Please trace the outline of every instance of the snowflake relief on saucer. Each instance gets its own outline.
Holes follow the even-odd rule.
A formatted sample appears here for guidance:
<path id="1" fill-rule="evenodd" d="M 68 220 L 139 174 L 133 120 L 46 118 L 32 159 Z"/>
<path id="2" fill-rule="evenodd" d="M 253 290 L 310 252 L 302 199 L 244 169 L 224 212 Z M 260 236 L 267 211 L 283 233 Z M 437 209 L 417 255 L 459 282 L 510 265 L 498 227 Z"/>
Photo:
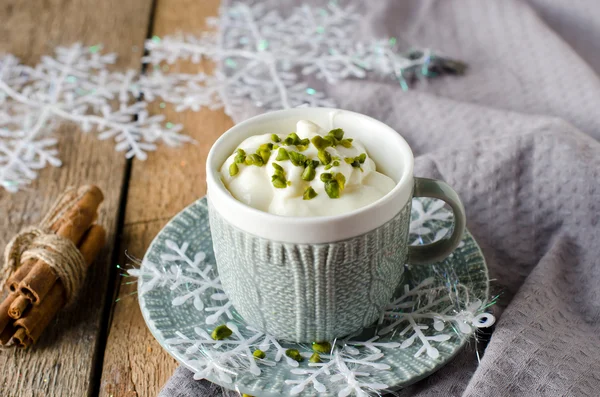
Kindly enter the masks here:
<path id="1" fill-rule="evenodd" d="M 468 234 L 452 259 L 427 267 L 416 267 L 407 271 L 405 279 L 396 297 L 382 312 L 379 323 L 360 334 L 332 341 L 330 351 L 320 354 L 319 361 L 309 360 L 314 353 L 310 345 L 283 342 L 246 324 L 233 308 L 221 286 L 214 260 L 206 211 L 206 201 L 202 199 L 186 209 L 165 228 L 153 243 L 141 267 L 127 271 L 131 276 L 138 277 L 140 303 L 145 319 L 154 335 L 164 347 L 182 363 L 194 372 L 194 379 L 208 379 L 227 387 L 258 395 L 276 395 L 280 393 L 294 395 L 365 396 L 400 387 L 444 365 L 477 329 L 491 326 L 495 320 L 486 310 L 489 306 L 487 273 L 479 249 Z M 411 228 L 420 232 L 420 241 L 427 243 L 439 237 L 441 230 L 451 227 L 451 215 L 437 200 L 415 199 Z M 226 325 L 232 332 L 230 337 L 215 341 L 210 334 L 217 325 Z M 296 348 L 302 358 L 301 363 L 287 356 L 285 351 Z M 265 353 L 264 358 L 257 358 L 252 354 L 258 349 Z"/>

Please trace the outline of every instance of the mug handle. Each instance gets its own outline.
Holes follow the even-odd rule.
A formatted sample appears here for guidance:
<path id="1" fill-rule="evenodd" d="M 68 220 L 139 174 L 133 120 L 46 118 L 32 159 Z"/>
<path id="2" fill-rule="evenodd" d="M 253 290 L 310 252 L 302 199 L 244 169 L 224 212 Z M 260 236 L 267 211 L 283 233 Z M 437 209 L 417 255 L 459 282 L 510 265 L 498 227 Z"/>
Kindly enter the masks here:
<path id="1" fill-rule="evenodd" d="M 466 218 L 464 207 L 458 195 L 449 185 L 442 181 L 426 178 L 421 178 L 415 177 L 413 197 L 427 197 L 440 199 L 447 203 L 452 209 L 454 216 L 454 230 L 450 237 L 442 239 L 430 244 L 413 246 L 409 246 L 408 261 L 409 264 L 422 264 L 440 261 L 450 255 L 458 245 L 462 239 L 465 228 Z"/>

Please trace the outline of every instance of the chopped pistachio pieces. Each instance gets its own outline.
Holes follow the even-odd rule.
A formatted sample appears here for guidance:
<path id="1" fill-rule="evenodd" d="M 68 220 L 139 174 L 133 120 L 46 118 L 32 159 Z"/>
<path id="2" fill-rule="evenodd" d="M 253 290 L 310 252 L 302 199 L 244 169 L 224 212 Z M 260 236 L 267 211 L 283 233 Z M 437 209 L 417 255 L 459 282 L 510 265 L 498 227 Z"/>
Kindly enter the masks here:
<path id="1" fill-rule="evenodd" d="M 301 140 L 298 135 L 294 132 L 292 132 L 285 138 L 284 143 L 285 144 L 289 146 L 290 145 L 296 145 L 301 144 Z"/>
<path id="2" fill-rule="evenodd" d="M 257 359 L 264 359 L 266 356 L 266 354 L 261 350 L 258 349 L 253 352 L 253 356 Z"/>
<path id="3" fill-rule="evenodd" d="M 327 342 L 313 342 L 312 344 L 312 348 L 314 352 L 318 353 L 327 354 L 331 353 L 331 343 Z"/>
<path id="4" fill-rule="evenodd" d="M 273 163 L 272 164 L 275 171 L 271 178 L 272 183 L 275 188 L 286 188 L 290 183 L 286 180 L 286 176 L 284 170 L 279 164 Z"/>
<path id="5" fill-rule="evenodd" d="M 346 148 L 351 148 L 352 146 L 352 139 L 344 139 L 340 141 L 340 145 L 341 145 Z"/>
<path id="6" fill-rule="evenodd" d="M 294 166 L 304 166 L 305 162 L 306 162 L 307 158 L 306 156 L 300 153 L 292 151 L 289 151 L 288 153 L 290 160 Z"/>
<path id="7" fill-rule="evenodd" d="M 311 181 L 315 178 L 316 172 L 314 168 L 311 163 L 311 165 L 307 166 L 301 176 L 302 180 L 307 181 Z"/>
<path id="8" fill-rule="evenodd" d="M 318 195 L 313 188 L 309 186 L 304 192 L 303 195 L 303 200 L 310 200 L 317 196 Z"/>
<path id="9" fill-rule="evenodd" d="M 234 162 L 230 165 L 229 169 L 229 173 L 232 177 L 238 174 L 239 173 L 239 169 L 238 165 Z"/>
<path id="10" fill-rule="evenodd" d="M 333 177 L 331 173 L 323 173 L 320 175 L 320 179 L 322 182 L 326 182 L 332 180 Z"/>
<path id="11" fill-rule="evenodd" d="M 331 155 L 325 150 L 319 150 L 318 153 L 318 157 L 322 164 L 325 165 L 329 164 L 331 161 Z"/>
<path id="12" fill-rule="evenodd" d="M 267 149 L 260 150 L 259 148 L 258 154 L 263 160 L 263 162 L 265 165 L 268 161 L 271 155 L 271 150 Z"/>
<path id="13" fill-rule="evenodd" d="M 248 165 L 254 165 L 259 167 L 264 165 L 264 162 L 263 157 L 257 154 L 251 154 L 245 157 L 245 164 Z"/>
<path id="14" fill-rule="evenodd" d="M 343 139 L 344 133 L 343 129 L 339 128 L 329 131 L 328 135 L 335 137 L 338 141 L 339 140 Z"/>
<path id="15" fill-rule="evenodd" d="M 232 330 L 227 327 L 227 326 L 223 324 L 218 326 L 212 331 L 211 336 L 213 340 L 222 340 L 227 338 L 232 335 Z"/>
<path id="16" fill-rule="evenodd" d="M 361 166 L 366 160 L 366 153 L 363 153 L 353 158 L 351 157 L 347 157 L 343 160 L 347 163 L 351 165 L 355 168 L 361 168 Z"/>
<path id="17" fill-rule="evenodd" d="M 303 358 L 300 353 L 297 349 L 287 349 L 285 352 L 286 356 L 287 356 L 294 360 L 298 362 L 302 362 L 303 360 Z"/>
<path id="18" fill-rule="evenodd" d="M 340 197 L 340 193 L 344 190 L 346 181 L 345 177 L 342 173 L 338 173 L 334 175 L 330 173 L 322 173 L 321 176 L 321 180 L 325 183 L 324 187 L 326 192 L 330 198 L 335 199 Z"/>
<path id="19" fill-rule="evenodd" d="M 314 137 L 313 137 L 311 142 L 312 142 L 315 147 L 320 151 L 325 149 L 327 147 L 331 144 L 322 137 L 318 135 Z"/>
<path id="20" fill-rule="evenodd" d="M 340 187 L 337 181 L 338 180 L 330 180 L 326 182 L 325 183 L 324 187 L 326 192 L 331 199 L 336 199 L 340 197 Z"/>
<path id="21" fill-rule="evenodd" d="M 337 173 L 335 176 L 335 180 L 338 182 L 340 190 L 343 191 L 345 188 L 346 179 L 344 175 L 341 173 Z"/>
<path id="22" fill-rule="evenodd" d="M 244 150 L 242 149 L 237 149 L 235 159 L 234 157 L 234 162 L 239 164 L 244 163 L 246 156 L 246 154 Z"/>
<path id="23" fill-rule="evenodd" d="M 313 353 L 309 359 L 309 362 L 312 363 L 321 363 L 321 359 L 319 354 L 317 353 Z"/>
<path id="24" fill-rule="evenodd" d="M 280 175 L 275 174 L 273 175 L 272 176 L 272 183 L 275 188 L 285 188 L 288 186 L 285 177 L 281 177 Z"/>
<path id="25" fill-rule="evenodd" d="M 280 148 L 278 149 L 278 153 L 276 159 L 278 161 L 290 160 L 289 159 L 289 155 L 286 149 L 282 148 Z"/>
<path id="26" fill-rule="evenodd" d="M 317 174 L 317 168 L 323 166 L 326 171 L 320 175 L 320 179 L 324 184 L 325 191 L 331 199 L 339 198 L 345 188 L 346 178 L 343 174 L 329 171 L 334 167 L 339 167 L 344 162 L 363 171 L 362 166 L 368 157 L 365 152 L 357 156 L 341 158 L 327 151 L 328 146 L 334 148 L 339 145 L 351 149 L 353 140 L 349 138 L 344 138 L 344 130 L 339 128 L 330 130 L 325 136 L 317 135 L 310 139 L 306 138 L 301 139 L 295 131 L 283 138 L 276 134 L 270 134 L 270 141 L 259 146 L 254 154 L 248 154 L 242 149 L 236 149 L 233 163 L 229 167 L 229 173 L 232 177 L 238 175 L 240 171 L 239 164 L 252 165 L 261 167 L 268 163 L 274 150 L 276 154 L 275 160 L 280 162 L 289 160 L 294 166 L 303 167 L 301 179 L 306 182 L 310 182 L 314 180 Z M 281 189 L 291 185 L 292 181 L 287 180 L 286 172 L 281 165 L 272 162 L 274 170 L 271 180 L 274 187 Z M 312 186 L 304 183 L 305 189 L 303 195 L 303 200 L 310 200 L 318 195 Z M 302 153 L 308 149 L 312 143 L 317 150 L 317 158 L 313 159 Z M 293 146 L 287 149 L 282 145 Z"/>

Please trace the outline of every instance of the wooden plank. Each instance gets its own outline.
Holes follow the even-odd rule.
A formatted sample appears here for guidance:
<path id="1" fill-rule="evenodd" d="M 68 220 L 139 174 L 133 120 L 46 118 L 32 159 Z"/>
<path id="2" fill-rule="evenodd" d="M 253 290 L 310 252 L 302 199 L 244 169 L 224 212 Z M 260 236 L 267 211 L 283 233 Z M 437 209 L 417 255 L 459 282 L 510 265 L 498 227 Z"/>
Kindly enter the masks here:
<path id="1" fill-rule="evenodd" d="M 167 106 L 166 113 L 169 120 L 183 124 L 185 132 L 197 140 L 198 144 L 161 151 L 143 163 L 134 161 L 127 199 L 124 234 L 124 249 L 137 258 L 141 258 L 154 237 L 169 219 L 190 203 L 205 194 L 205 159 L 212 144 L 220 134 L 232 126 L 232 121 L 221 111 L 208 111 L 175 113 Z M 147 329 L 135 298 L 136 284 L 128 284 L 125 277 L 120 283 L 119 300 L 115 305 L 106 349 L 101 386 L 100 396 L 155 396 L 177 366 L 176 362 L 162 349 Z M 215 0 L 175 0 L 165 1 L 159 0 L 155 11 L 153 33 L 160 36 L 177 32 L 198 33 L 204 28 L 204 17 L 217 15 L 219 2 Z M 184 72 L 200 71 L 198 66 L 181 62 L 170 69 Z M 211 65 L 202 65 L 207 69 Z"/>
<path id="2" fill-rule="evenodd" d="M 58 130 L 60 158 L 64 161 L 61 169 L 49 168 L 41 171 L 38 180 L 21 192 L 12 195 L 0 189 L 0 243 L 2 247 L 23 226 L 37 223 L 48 209 L 57 195 L 68 186 L 89 183 L 96 183 L 105 192 L 105 201 L 101 207 L 99 222 L 109 231 L 108 244 L 90 271 L 87 284 L 76 308 L 71 311 L 60 314 L 35 346 L 27 351 L 7 350 L 0 351 L 0 396 L 84 396 L 92 394 L 97 373 L 96 359 L 103 344 L 99 337 L 107 301 L 106 296 L 111 266 L 112 243 L 116 238 L 119 203 L 125 175 L 126 163 L 122 153 L 115 153 L 113 141 L 100 142 L 91 134 L 83 134 L 74 125 L 64 124 Z M 103 44 L 106 49 L 119 53 L 118 67 L 139 69 L 142 44 L 147 32 L 152 0 L 83 0 L 74 2 L 69 0 L 51 0 L 42 2 L 27 0 L 3 0 L 0 4 L 0 52 L 13 53 L 28 64 L 34 65 L 43 54 L 52 54 L 56 45 L 68 45 L 81 40 L 85 45 Z"/>

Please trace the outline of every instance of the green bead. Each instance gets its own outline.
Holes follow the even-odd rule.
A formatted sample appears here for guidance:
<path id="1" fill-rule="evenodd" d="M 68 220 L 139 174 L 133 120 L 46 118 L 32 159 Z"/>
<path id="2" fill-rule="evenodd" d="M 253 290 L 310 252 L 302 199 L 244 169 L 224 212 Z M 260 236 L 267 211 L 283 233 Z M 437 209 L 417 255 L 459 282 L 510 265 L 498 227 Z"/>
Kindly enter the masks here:
<path id="1" fill-rule="evenodd" d="M 317 353 L 328 354 L 331 352 L 331 343 L 327 342 L 313 342 L 312 347 L 313 351 Z"/>
<path id="2" fill-rule="evenodd" d="M 287 349 L 285 352 L 286 356 L 287 356 L 294 360 L 298 362 L 302 362 L 303 361 L 303 357 L 301 356 L 299 351 L 296 349 Z"/>
<path id="3" fill-rule="evenodd" d="M 257 359 L 264 359 L 266 356 L 266 354 L 261 350 L 258 349 L 253 352 L 253 356 Z"/>
<path id="4" fill-rule="evenodd" d="M 211 335 L 212 339 L 217 340 L 222 340 L 227 338 L 231 336 L 232 334 L 232 330 L 227 327 L 225 324 L 217 326 L 212 332 Z"/>

